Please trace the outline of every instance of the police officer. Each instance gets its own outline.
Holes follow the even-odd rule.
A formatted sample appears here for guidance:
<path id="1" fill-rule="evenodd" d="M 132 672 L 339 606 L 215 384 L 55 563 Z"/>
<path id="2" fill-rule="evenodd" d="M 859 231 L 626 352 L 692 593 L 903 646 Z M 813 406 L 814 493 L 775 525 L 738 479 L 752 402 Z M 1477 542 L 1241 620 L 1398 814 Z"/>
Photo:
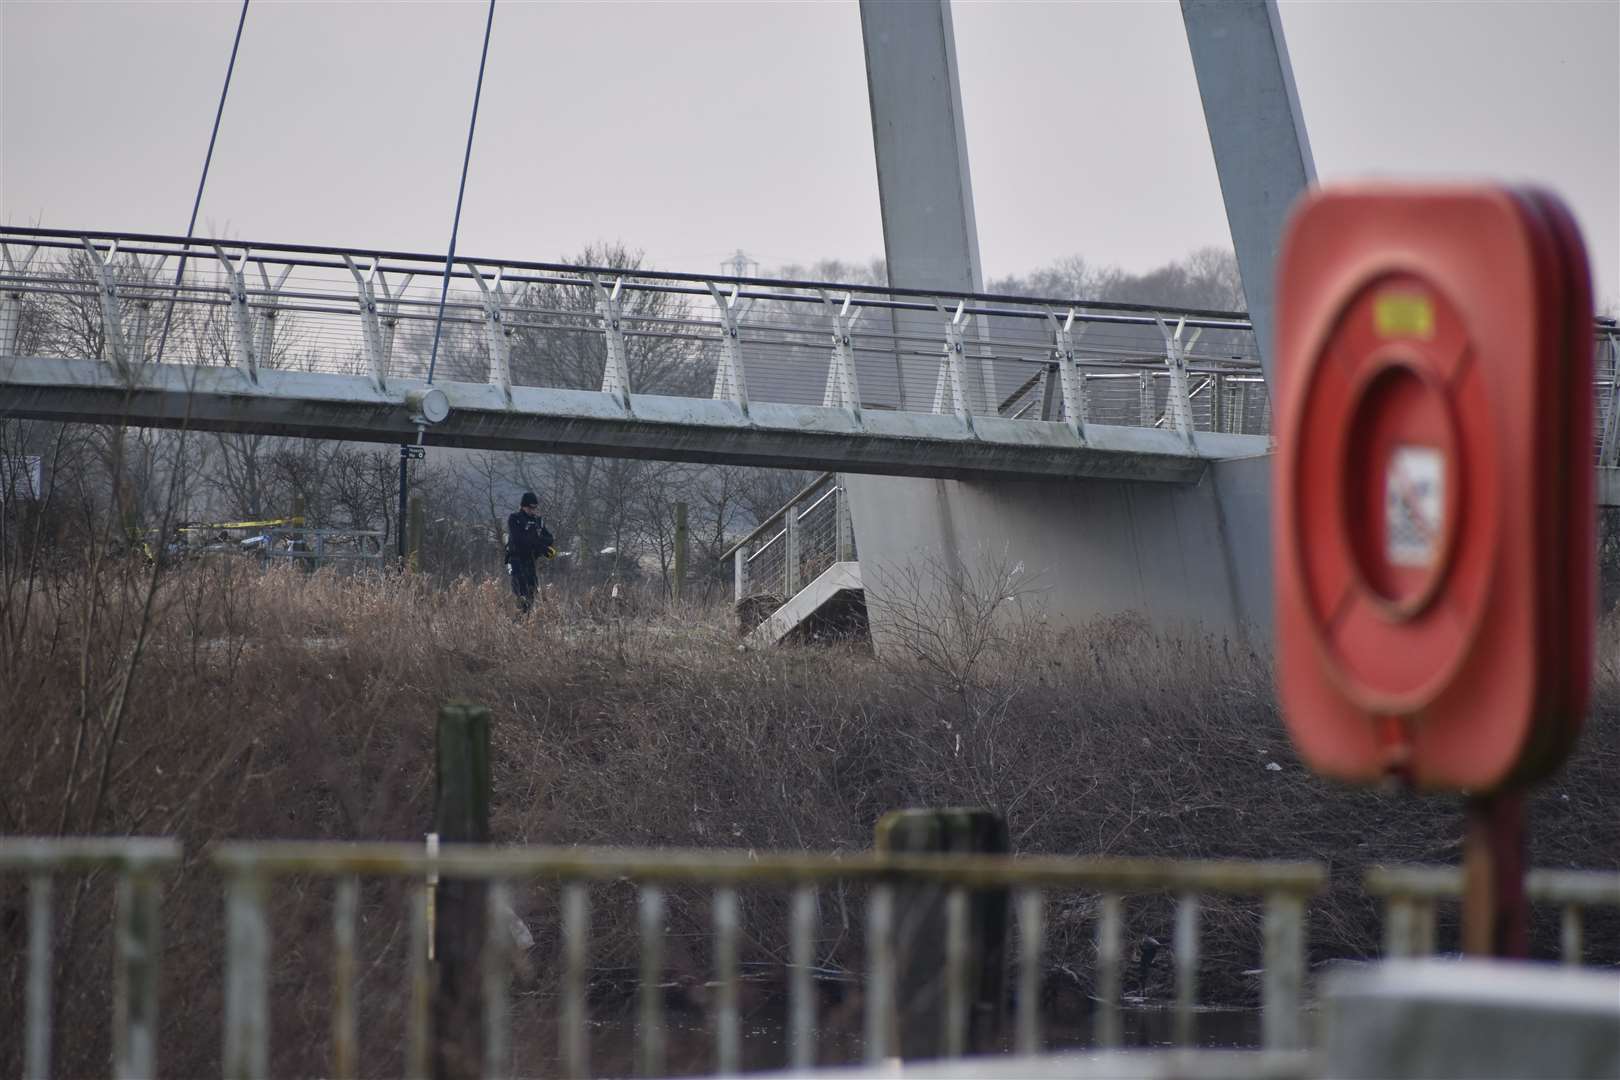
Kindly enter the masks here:
<path id="1" fill-rule="evenodd" d="M 541 557 L 555 558 L 554 536 L 546 527 L 539 512 L 537 495 L 533 492 L 525 492 L 521 497 L 519 510 L 509 515 L 507 525 L 506 562 L 510 577 L 511 587 L 518 600 L 519 612 L 525 614 L 531 610 L 538 583 L 536 560 Z"/>

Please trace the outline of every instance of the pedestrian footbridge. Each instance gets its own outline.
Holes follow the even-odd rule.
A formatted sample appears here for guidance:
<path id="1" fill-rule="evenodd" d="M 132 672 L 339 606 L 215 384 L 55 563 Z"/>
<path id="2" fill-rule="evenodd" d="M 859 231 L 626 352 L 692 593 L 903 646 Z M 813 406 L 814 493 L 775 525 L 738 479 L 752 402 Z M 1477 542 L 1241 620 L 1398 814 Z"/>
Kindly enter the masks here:
<path id="1" fill-rule="evenodd" d="M 0 229 L 0 416 L 322 438 L 938 477 L 1077 477 L 1195 484 L 1209 460 L 1265 451 L 1270 412 L 1251 330 L 1241 315 L 977 294 L 943 294 L 842 283 L 744 278 L 458 257 L 441 312 L 442 256 L 27 228 Z"/>

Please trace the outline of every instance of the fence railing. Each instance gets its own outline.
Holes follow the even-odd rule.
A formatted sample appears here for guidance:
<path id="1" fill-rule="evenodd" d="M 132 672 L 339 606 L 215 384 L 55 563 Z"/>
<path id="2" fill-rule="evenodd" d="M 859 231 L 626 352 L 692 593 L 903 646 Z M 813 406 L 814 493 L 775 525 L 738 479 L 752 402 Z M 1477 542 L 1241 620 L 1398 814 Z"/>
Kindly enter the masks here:
<path id="1" fill-rule="evenodd" d="M 311 568 L 340 564 L 348 564 L 379 571 L 385 567 L 386 553 L 384 548 L 386 537 L 383 531 L 328 528 L 283 527 L 266 530 L 263 534 L 265 541 L 258 553 L 268 562 L 284 561 Z"/>
<path id="2" fill-rule="evenodd" d="M 817 1019 L 812 987 L 812 928 L 819 886 L 858 883 L 868 887 L 864 1052 L 868 1062 L 881 1062 L 896 1053 L 896 961 L 893 944 L 898 886 L 928 884 L 947 890 L 944 1024 L 966 1025 L 967 896 L 973 890 L 1013 890 L 1019 929 L 1017 1051 L 1029 1055 L 1043 1048 L 1037 1004 L 1046 891 L 1091 891 L 1101 895 L 1097 924 L 1099 1043 L 1119 1047 L 1124 895 L 1154 893 L 1176 895 L 1176 1032 L 1182 1045 L 1191 1043 L 1198 957 L 1200 895 L 1257 895 L 1264 898 L 1263 1042 L 1268 1049 L 1292 1050 L 1304 1046 L 1299 1004 L 1304 976 L 1304 912 L 1306 899 L 1324 886 L 1326 871 L 1316 864 L 975 856 L 759 854 L 731 851 L 661 851 L 464 847 L 429 855 L 415 845 L 225 844 L 212 857 L 227 881 L 226 1075 L 253 1078 L 268 1076 L 270 936 L 266 894 L 276 877 L 320 875 L 336 880 L 332 964 L 334 1071 L 348 1076 L 356 1043 L 354 996 L 356 899 L 361 877 L 486 881 L 489 926 L 499 927 L 510 915 L 513 882 L 539 880 L 561 887 L 563 960 L 561 1016 L 563 1072 L 572 1077 L 591 1076 L 586 1039 L 590 884 L 628 881 L 637 886 L 640 930 L 639 1063 L 643 1076 L 665 1072 L 662 984 L 665 888 L 676 884 L 713 887 L 715 1060 L 720 1073 L 736 1072 L 740 1053 L 737 889 L 774 885 L 791 890 L 788 972 L 789 1064 L 800 1069 L 814 1064 Z M 510 1066 L 510 935 L 491 931 L 481 952 L 485 1075 L 506 1075 Z M 426 885 L 411 891 L 406 1070 L 419 1076 L 427 1067 L 429 1025 Z"/>
<path id="3" fill-rule="evenodd" d="M 328 878 L 333 884 L 331 1038 L 334 1075 L 355 1075 L 358 1065 L 357 929 L 362 879 L 390 878 L 409 884 L 404 1066 L 410 1075 L 427 1075 L 432 1042 L 431 881 L 484 883 L 487 933 L 479 956 L 484 1074 L 510 1075 L 514 935 L 507 932 L 516 884 L 537 882 L 561 892 L 560 1065 L 566 1076 L 590 1077 L 588 984 L 592 885 L 633 884 L 640 937 L 637 1056 L 642 1075 L 665 1073 L 664 979 L 666 890 L 682 886 L 711 888 L 715 993 L 709 1001 L 718 1073 L 736 1073 L 741 1060 L 739 889 L 777 888 L 789 891 L 787 986 L 788 1065 L 801 1070 L 814 1066 L 820 1020 L 812 979 L 816 961 L 814 930 L 822 890 L 853 885 L 865 888 L 864 1057 L 873 1064 L 897 1053 L 900 1007 L 895 932 L 918 885 L 945 894 L 940 1021 L 946 1056 L 961 1056 L 969 1006 L 969 897 L 991 891 L 1009 893 L 1017 930 L 1013 1050 L 1025 1056 L 1044 1051 L 1039 1001 L 1048 901 L 1054 893 L 1094 894 L 1096 1041 L 1104 1051 L 1120 1047 L 1125 897 L 1174 896 L 1175 1044 L 1192 1046 L 1200 948 L 1200 898 L 1255 895 L 1263 899 L 1262 1039 L 1264 1051 L 1284 1053 L 1308 1048 L 1300 1009 L 1305 972 L 1305 905 L 1326 883 L 1326 870 L 1318 864 L 868 853 L 847 856 L 726 851 L 455 847 L 431 853 L 413 844 L 271 843 L 223 844 L 210 857 L 225 881 L 225 1069 L 232 1078 L 269 1076 L 272 941 L 269 904 L 278 878 Z M 55 878 L 63 874 L 116 874 L 112 1074 L 119 1078 L 157 1075 L 161 883 L 182 857 L 178 841 L 148 838 L 31 839 L 0 838 L 0 875 L 26 876 L 29 885 L 23 1042 L 25 1076 L 50 1076 Z M 1365 887 L 1387 904 L 1385 954 L 1394 958 L 1433 952 L 1435 903 L 1460 899 L 1463 879 L 1455 867 L 1383 867 L 1367 872 Z M 1526 879 L 1529 899 L 1562 910 L 1562 960 L 1578 964 L 1582 953 L 1581 912 L 1595 906 L 1620 907 L 1620 872 L 1533 870 Z"/>
<path id="4" fill-rule="evenodd" d="M 22 874 L 28 877 L 28 933 L 24 1031 L 24 1076 L 42 1078 L 51 1076 L 53 994 L 54 878 L 60 874 L 113 872 L 116 876 L 116 905 L 113 965 L 112 1074 L 118 1080 L 135 1080 L 155 1076 L 158 1024 L 160 941 L 160 876 L 178 862 L 182 849 L 178 841 L 160 838 L 0 839 L 0 875 Z"/>
<path id="5" fill-rule="evenodd" d="M 1390 958 L 1428 956 L 1436 951 L 1436 905 L 1443 901 L 1461 901 L 1464 888 L 1463 872 L 1457 867 L 1394 866 L 1373 868 L 1364 876 L 1367 893 L 1383 899 L 1385 907 L 1384 955 Z M 1560 954 L 1564 964 L 1575 965 L 1582 961 L 1583 912 L 1590 907 L 1620 907 L 1620 872 L 1532 870 L 1525 877 L 1525 891 L 1530 903 L 1559 907 L 1561 919 Z"/>

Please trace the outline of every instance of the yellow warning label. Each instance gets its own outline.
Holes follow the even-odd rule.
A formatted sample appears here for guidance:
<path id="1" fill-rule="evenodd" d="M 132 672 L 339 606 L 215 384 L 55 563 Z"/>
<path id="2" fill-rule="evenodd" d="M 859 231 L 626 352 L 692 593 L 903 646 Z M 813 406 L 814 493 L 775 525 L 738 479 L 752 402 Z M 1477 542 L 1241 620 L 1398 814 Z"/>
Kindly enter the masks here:
<path id="1" fill-rule="evenodd" d="M 1387 293 L 1376 298 L 1374 306 L 1375 326 L 1380 337 L 1415 337 L 1427 339 L 1433 336 L 1435 325 L 1434 305 L 1428 296 L 1408 293 Z"/>

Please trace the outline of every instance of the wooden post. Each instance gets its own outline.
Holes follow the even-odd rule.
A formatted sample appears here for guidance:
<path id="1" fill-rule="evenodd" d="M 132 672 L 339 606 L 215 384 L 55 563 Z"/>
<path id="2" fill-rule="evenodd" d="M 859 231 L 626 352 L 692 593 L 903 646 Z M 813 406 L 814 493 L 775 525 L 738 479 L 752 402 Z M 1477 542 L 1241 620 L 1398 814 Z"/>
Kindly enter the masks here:
<path id="1" fill-rule="evenodd" d="M 487 886 L 480 882 L 441 877 L 436 885 L 434 939 L 436 971 L 432 1015 L 434 1078 L 440 1080 L 477 1077 L 482 1073 L 482 1019 L 480 961 L 487 929 Z M 470 704 L 451 704 L 440 709 L 436 734 L 436 778 L 435 829 L 442 845 L 488 843 L 490 782 L 488 709 Z"/>
<path id="2" fill-rule="evenodd" d="M 425 511 L 421 494 L 412 494 L 409 499 L 407 555 L 407 568 L 414 572 L 421 569 L 421 553 L 425 529 Z"/>
<path id="3" fill-rule="evenodd" d="M 957 954 L 958 976 L 965 981 L 965 1000 L 948 985 L 952 967 L 949 890 L 935 885 L 914 885 L 895 888 L 893 927 L 900 1058 L 910 1060 L 996 1052 L 1000 1047 L 1004 1014 L 1008 895 L 1006 889 L 980 890 L 967 894 L 965 955 Z M 899 811 L 885 815 L 876 826 L 876 848 L 882 854 L 1008 854 L 1010 845 L 1005 820 L 989 810 L 967 808 Z M 963 1010 L 952 1018 L 952 1008 Z"/>
<path id="4" fill-rule="evenodd" d="M 688 504 L 683 501 L 675 503 L 675 525 L 673 578 L 671 592 L 672 600 L 677 603 L 681 602 L 687 569 L 689 536 L 688 529 Z"/>

